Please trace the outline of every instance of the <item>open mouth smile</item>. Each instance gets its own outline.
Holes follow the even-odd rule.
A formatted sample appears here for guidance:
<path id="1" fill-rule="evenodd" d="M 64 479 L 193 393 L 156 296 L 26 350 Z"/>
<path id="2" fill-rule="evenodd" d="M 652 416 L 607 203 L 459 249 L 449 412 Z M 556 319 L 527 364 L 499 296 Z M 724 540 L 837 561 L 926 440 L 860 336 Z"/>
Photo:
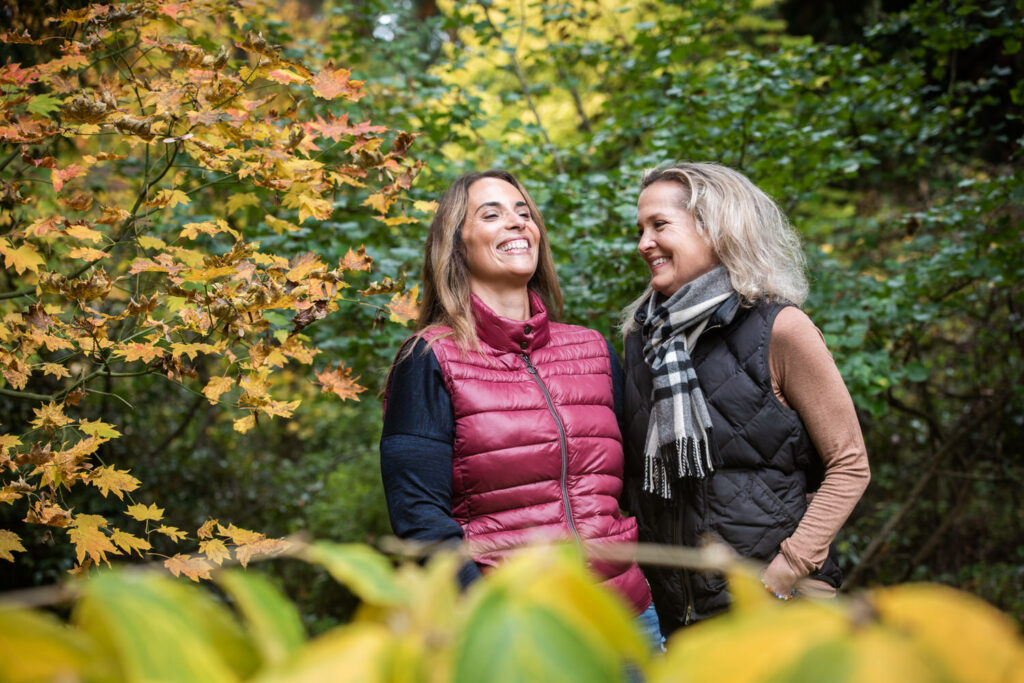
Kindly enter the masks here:
<path id="1" fill-rule="evenodd" d="M 507 241 L 498 246 L 497 251 L 505 253 L 527 251 L 529 250 L 529 243 L 524 237 Z"/>

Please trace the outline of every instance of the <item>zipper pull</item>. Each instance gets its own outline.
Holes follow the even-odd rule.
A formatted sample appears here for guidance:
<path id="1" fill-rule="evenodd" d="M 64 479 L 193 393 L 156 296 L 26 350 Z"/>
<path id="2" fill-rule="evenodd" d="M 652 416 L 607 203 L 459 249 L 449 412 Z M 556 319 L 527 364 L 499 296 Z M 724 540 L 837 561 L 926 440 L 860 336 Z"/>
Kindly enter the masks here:
<path id="1" fill-rule="evenodd" d="M 536 369 L 532 364 L 530 360 L 528 355 L 524 353 L 525 354 L 520 354 L 524 361 L 525 362 L 527 371 L 534 376 L 536 373 Z"/>

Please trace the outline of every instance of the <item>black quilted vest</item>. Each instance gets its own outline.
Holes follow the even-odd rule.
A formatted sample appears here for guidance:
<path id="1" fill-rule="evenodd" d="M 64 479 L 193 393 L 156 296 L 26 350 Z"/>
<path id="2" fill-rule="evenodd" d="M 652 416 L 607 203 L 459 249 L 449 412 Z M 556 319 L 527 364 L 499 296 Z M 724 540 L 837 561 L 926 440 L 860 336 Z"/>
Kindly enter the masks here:
<path id="1" fill-rule="evenodd" d="M 818 488 L 822 473 L 822 463 L 798 414 L 778 401 L 772 388 L 769 361 L 769 341 L 775 317 L 785 305 L 760 303 L 751 308 L 741 307 L 736 296 L 724 302 L 710 319 L 692 354 L 695 370 L 708 403 L 720 464 L 710 479 L 680 481 L 672 501 L 642 491 L 644 446 L 650 412 L 651 374 L 642 354 L 643 344 L 637 328 L 625 339 L 625 414 L 624 433 L 626 465 L 625 503 L 638 518 L 642 542 L 696 546 L 709 536 L 726 542 L 743 556 L 768 563 L 779 551 L 780 543 L 792 534 L 806 510 L 806 494 Z M 661 567 L 645 568 L 664 633 L 726 610 L 730 601 L 722 576 Z M 812 576 L 838 588 L 842 576 L 832 553 Z M 644 312 L 637 312 L 637 323 L 642 323 Z"/>

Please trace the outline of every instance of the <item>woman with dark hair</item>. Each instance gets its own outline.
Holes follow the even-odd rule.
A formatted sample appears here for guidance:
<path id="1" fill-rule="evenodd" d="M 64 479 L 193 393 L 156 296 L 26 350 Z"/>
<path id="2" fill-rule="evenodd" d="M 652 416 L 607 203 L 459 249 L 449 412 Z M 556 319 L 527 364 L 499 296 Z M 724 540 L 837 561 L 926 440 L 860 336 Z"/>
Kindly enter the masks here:
<path id="1" fill-rule="evenodd" d="M 714 163 L 683 163 L 648 171 L 642 182 L 638 206 L 639 252 L 651 271 L 650 286 L 624 313 L 625 359 L 625 424 L 627 509 L 637 515 L 642 542 L 697 546 L 709 538 L 725 542 L 743 556 L 765 563 L 762 579 L 768 591 L 783 600 L 797 593 L 834 596 L 842 577 L 829 545 L 867 487 L 870 476 L 866 451 L 852 401 L 819 330 L 799 308 L 808 293 L 799 238 L 775 203 L 742 174 Z M 655 567 L 646 571 L 665 633 L 720 612 L 731 602 L 722 576 Z"/>
<path id="2" fill-rule="evenodd" d="M 617 414 L 622 381 L 620 364 L 606 341 L 596 331 L 556 322 L 562 302 L 543 220 L 525 188 L 507 171 L 488 171 L 460 176 L 442 197 L 428 235 L 423 273 L 423 295 L 417 331 L 401 350 L 389 375 L 381 443 L 381 469 L 392 527 L 399 537 L 437 543 L 464 542 L 473 560 L 462 568 L 460 579 L 465 586 L 517 548 L 533 540 L 573 540 L 581 544 L 636 543 L 636 522 L 620 513 L 623 457 Z M 636 564 L 594 561 L 591 568 L 657 630 L 648 584 Z"/>

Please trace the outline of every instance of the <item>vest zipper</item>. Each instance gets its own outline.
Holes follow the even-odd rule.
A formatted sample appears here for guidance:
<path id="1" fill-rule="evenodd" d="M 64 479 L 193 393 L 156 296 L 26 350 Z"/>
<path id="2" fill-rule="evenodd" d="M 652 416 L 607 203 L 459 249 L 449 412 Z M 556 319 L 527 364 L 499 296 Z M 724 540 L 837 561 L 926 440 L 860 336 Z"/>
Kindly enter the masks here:
<path id="1" fill-rule="evenodd" d="M 525 354 L 520 354 L 524 361 L 528 372 L 534 379 L 542 391 L 550 412 L 554 419 L 559 433 L 561 452 L 561 474 L 560 483 L 564 506 L 567 516 L 568 525 L 575 541 L 580 542 L 579 536 L 575 526 L 567 489 L 567 481 L 568 457 L 565 430 L 562 422 L 556 411 L 548 391 L 538 372 L 531 362 L 529 356 Z"/>

